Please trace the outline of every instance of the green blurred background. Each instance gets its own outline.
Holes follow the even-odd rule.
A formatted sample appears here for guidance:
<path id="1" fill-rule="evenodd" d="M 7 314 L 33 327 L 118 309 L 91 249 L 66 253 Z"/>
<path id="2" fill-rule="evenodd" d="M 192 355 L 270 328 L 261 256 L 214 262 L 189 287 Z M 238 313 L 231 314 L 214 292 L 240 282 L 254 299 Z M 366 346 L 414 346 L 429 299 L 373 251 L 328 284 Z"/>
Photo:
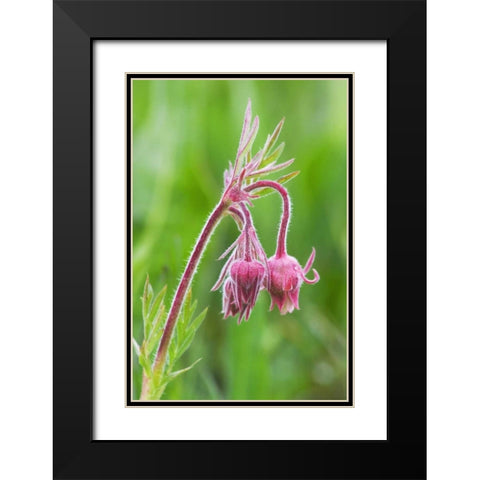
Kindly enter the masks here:
<path id="1" fill-rule="evenodd" d="M 198 358 L 203 358 L 193 369 L 170 383 L 162 399 L 188 400 L 340 400 L 346 398 L 347 370 L 346 351 L 347 240 L 346 189 L 347 177 L 347 80 L 196 80 L 135 79 L 133 83 L 133 332 L 136 339 L 142 341 L 141 295 L 147 272 L 155 292 L 168 285 L 167 300 L 169 304 L 194 243 L 208 215 L 218 201 L 223 189 L 223 172 L 235 155 L 248 97 L 252 100 L 253 115 L 260 115 L 260 129 L 252 152 L 257 151 L 282 117 L 287 117 L 278 142 L 286 141 L 286 147 L 279 161 L 297 158 L 293 166 L 271 178 L 299 169 L 302 173 L 286 185 L 291 195 L 293 210 L 288 239 L 288 252 L 304 265 L 314 245 L 317 254 L 314 266 L 322 278 L 316 285 L 302 285 L 300 295 L 300 310 L 281 317 L 277 309 L 269 313 L 269 294 L 263 290 L 248 322 L 237 325 L 236 318 L 223 319 L 221 312 L 221 291 L 210 292 L 223 264 L 216 259 L 236 238 L 238 229 L 229 217 L 219 225 L 205 252 L 193 282 L 193 295 L 198 301 L 198 312 L 208 306 L 208 313 L 191 347 L 182 358 L 177 368 L 186 367 Z M 273 194 L 256 201 L 252 213 L 259 237 L 268 256 L 273 255 L 281 210 L 280 196 Z M 141 369 L 134 355 L 133 395 L 138 398 L 141 385 Z"/>

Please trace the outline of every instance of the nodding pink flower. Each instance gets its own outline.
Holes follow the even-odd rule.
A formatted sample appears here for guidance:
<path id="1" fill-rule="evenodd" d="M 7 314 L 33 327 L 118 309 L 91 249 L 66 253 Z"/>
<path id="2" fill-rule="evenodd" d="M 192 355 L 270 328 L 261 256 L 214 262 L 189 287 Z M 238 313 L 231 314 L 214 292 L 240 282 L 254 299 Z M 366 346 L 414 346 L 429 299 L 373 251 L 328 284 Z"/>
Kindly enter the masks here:
<path id="1" fill-rule="evenodd" d="M 223 284 L 223 304 L 222 312 L 225 318 L 239 314 L 238 324 L 243 320 L 247 321 L 256 302 L 259 292 L 263 287 L 267 274 L 267 259 L 264 251 L 257 237 L 248 209 L 242 204 L 240 210 L 233 208 L 231 212 L 241 228 L 241 233 L 235 242 L 222 254 L 221 258 L 232 252 L 225 264 L 215 285 L 211 290 L 216 290 Z"/>
<path id="2" fill-rule="evenodd" d="M 280 255 L 275 255 L 268 260 L 269 278 L 268 290 L 271 297 L 270 311 L 277 305 L 282 315 L 292 312 L 295 308 L 299 310 L 299 291 L 303 282 L 310 284 L 316 283 L 319 279 L 319 275 L 314 268 L 314 278 L 311 280 L 307 279 L 306 275 L 311 268 L 315 257 L 315 249 L 313 249 L 305 267 L 303 269 L 295 258 L 284 253 Z"/>
<path id="3" fill-rule="evenodd" d="M 223 313 L 225 318 L 239 314 L 238 324 L 248 319 L 261 289 L 269 290 L 271 298 L 270 311 L 277 305 L 282 315 L 299 308 L 299 291 L 303 282 L 314 284 L 320 279 L 318 273 L 314 270 L 314 277 L 311 281 L 305 277 L 311 268 L 315 257 L 314 249 L 304 269 L 297 260 L 287 254 L 286 247 L 287 232 L 290 219 L 290 198 L 287 190 L 282 186 L 280 181 L 260 180 L 264 175 L 281 170 L 291 165 L 294 159 L 278 164 L 277 160 L 283 150 L 284 143 L 272 150 L 283 126 L 284 118 L 279 122 L 272 134 L 268 136 L 264 147 L 253 156 L 251 148 L 259 127 L 259 117 L 252 118 L 251 103 L 249 99 L 245 113 L 243 126 L 235 161 L 230 163 L 224 174 L 224 187 L 222 202 L 237 224 L 240 234 L 233 244 L 220 256 L 220 260 L 229 255 L 212 290 L 216 290 L 223 285 Z M 281 195 L 283 202 L 283 212 L 277 238 L 277 247 L 275 255 L 268 260 L 255 232 L 248 206 L 253 206 L 252 200 L 258 198 L 264 189 L 274 189 Z M 299 171 L 290 173 L 287 178 L 293 178 Z"/>
<path id="4" fill-rule="evenodd" d="M 241 323 L 243 318 L 247 321 L 256 302 L 258 295 L 264 281 L 266 268 L 259 261 L 237 260 L 230 266 L 230 278 L 233 283 L 233 289 L 236 305 L 240 313 L 238 323 Z"/>

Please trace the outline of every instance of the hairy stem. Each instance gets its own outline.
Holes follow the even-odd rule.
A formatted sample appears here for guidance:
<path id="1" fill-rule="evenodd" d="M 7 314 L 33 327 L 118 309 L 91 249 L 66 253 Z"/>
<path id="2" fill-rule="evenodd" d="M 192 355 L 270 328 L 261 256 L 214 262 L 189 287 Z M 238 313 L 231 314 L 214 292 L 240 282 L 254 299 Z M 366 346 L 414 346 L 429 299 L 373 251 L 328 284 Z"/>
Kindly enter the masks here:
<path id="1" fill-rule="evenodd" d="M 252 257 L 251 256 L 251 247 L 250 236 L 252 228 L 252 223 L 250 213 L 245 205 L 242 203 L 240 206 L 242 210 L 245 220 L 245 231 L 246 235 L 245 240 L 245 260 L 247 261 L 251 261 Z"/>
<path id="2" fill-rule="evenodd" d="M 203 228 L 191 254 L 174 296 L 167 318 L 164 331 L 156 354 L 151 378 L 145 377 L 142 385 L 141 400 L 152 400 L 156 392 L 152 392 L 151 383 L 152 378 L 161 377 L 165 366 L 166 356 L 178 317 L 185 299 L 186 294 L 196 271 L 199 262 L 210 237 L 227 209 L 228 205 L 225 201 L 221 201 L 212 212 Z"/>
<path id="3" fill-rule="evenodd" d="M 290 199 L 287 190 L 282 185 L 277 182 L 268 180 L 260 180 L 246 187 L 245 191 L 249 192 L 258 188 L 263 188 L 268 187 L 277 190 L 282 197 L 283 201 L 283 210 L 281 222 L 278 233 L 277 242 L 276 259 L 286 254 L 286 241 L 288 226 L 290 218 Z"/>

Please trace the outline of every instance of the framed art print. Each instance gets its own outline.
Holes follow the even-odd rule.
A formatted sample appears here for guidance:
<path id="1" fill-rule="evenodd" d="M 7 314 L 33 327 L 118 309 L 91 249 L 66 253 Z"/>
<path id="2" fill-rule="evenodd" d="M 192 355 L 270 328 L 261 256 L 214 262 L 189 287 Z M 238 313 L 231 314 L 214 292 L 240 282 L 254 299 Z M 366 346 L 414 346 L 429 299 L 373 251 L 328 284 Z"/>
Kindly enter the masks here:
<path id="1" fill-rule="evenodd" d="M 94 342 L 96 351 L 95 402 L 97 414 L 95 433 L 98 439 L 125 439 L 118 426 L 127 428 L 130 439 L 269 439 L 386 438 L 386 371 L 385 264 L 385 202 L 386 46 L 380 41 L 366 45 L 302 43 L 293 70 L 304 73 L 314 56 L 322 57 L 322 66 L 332 72 L 345 72 L 347 66 L 354 68 L 354 73 L 293 74 L 263 73 L 260 77 L 237 73 L 211 74 L 221 68 L 277 72 L 286 65 L 283 54 L 295 44 L 225 43 L 138 42 L 127 47 L 98 41 L 93 48 L 98 67 L 94 76 L 96 102 L 94 155 L 99 169 L 95 170 L 96 223 L 95 230 L 97 292 L 104 292 L 96 303 Z M 305 264 L 315 248 L 315 258 L 297 293 L 298 306 L 283 311 L 274 303 L 267 287 L 260 286 L 249 316 L 223 312 L 224 284 L 232 270 L 227 263 L 243 259 L 229 246 L 243 237 L 233 218 L 225 214 L 209 238 L 191 280 L 192 294 L 204 287 L 204 300 L 199 302 L 195 316 L 208 309 L 201 327 L 197 329 L 185 356 L 176 361 L 173 372 L 182 371 L 157 397 L 148 398 L 148 378 L 143 388 L 145 336 L 143 302 L 150 288 L 150 311 L 156 311 L 154 283 L 174 283 L 173 291 L 179 286 L 204 225 L 224 193 L 224 172 L 229 169 L 229 150 L 237 150 L 239 139 L 223 141 L 217 130 L 231 117 L 232 101 L 237 103 L 235 116 L 242 127 L 247 112 L 252 125 L 258 121 L 259 151 L 272 131 L 278 134 L 271 151 L 288 153 L 288 135 L 304 149 L 292 163 L 293 154 L 275 164 L 280 168 L 264 179 L 276 180 L 292 174 L 296 176 L 280 186 L 285 187 L 285 201 L 280 189 L 246 203 L 255 233 L 255 260 L 268 267 L 279 240 L 285 211 L 289 215 L 285 237 L 289 257 L 293 255 L 295 227 L 312 231 L 299 237 L 313 238 L 313 245 L 304 245 Z M 218 199 L 197 195 L 199 175 L 218 179 Z M 282 116 L 255 120 L 255 105 L 263 100 L 266 113 L 275 111 L 280 97 L 286 108 Z M 172 131 L 162 132 L 169 124 L 188 138 L 199 138 L 193 159 L 183 148 L 193 148 L 191 140 L 170 142 Z M 215 163 L 202 143 L 218 137 L 226 149 L 212 155 L 220 160 Z M 181 74 L 131 73 L 140 69 L 152 72 L 159 57 L 168 71 L 198 72 Z M 168 176 L 155 160 L 167 146 L 171 159 Z M 144 406 L 162 406 L 145 422 L 136 420 Z M 176 267 L 169 265 L 173 243 L 183 242 Z M 308 315 L 308 293 L 324 284 L 323 294 L 315 293 L 311 307 L 320 311 Z M 111 370 L 125 361 L 125 376 L 112 383 Z M 100 299 L 123 296 L 126 289 L 127 307 Z M 362 135 L 354 143 L 353 111 Z M 126 335 L 116 327 L 116 318 L 125 318 Z M 116 205 L 127 204 L 121 216 L 111 217 Z M 126 95 L 126 110 L 114 100 L 119 94 Z M 301 328 L 295 342 L 285 328 Z M 159 350 L 160 339 L 149 353 L 151 363 Z M 307 428 L 303 415 L 323 428 Z M 310 164 L 311 171 L 304 175 L 295 166 Z M 194 210 L 182 210 L 181 206 L 188 198 Z M 229 423 L 217 422 L 217 415 L 229 415 Z M 260 338 L 279 339 L 275 348 Z M 117 140 L 119 133 L 126 138 L 126 150 Z M 233 54 L 229 66 L 221 49 Z M 361 294 L 358 302 L 353 302 L 357 284 Z M 190 239 L 180 233 L 193 226 Z M 288 118 L 303 119 L 289 127 Z M 356 245 L 362 253 L 353 260 Z M 171 105 L 167 116 L 158 115 Z M 114 160 L 124 155 L 124 165 Z M 202 271 L 211 279 L 202 282 Z M 165 279 L 171 269 L 174 280 Z M 145 217 L 141 210 L 154 210 Z M 145 255 L 149 245 L 155 250 Z"/>
<path id="2" fill-rule="evenodd" d="M 425 478 L 425 3 L 421 1 L 299 1 L 179 1 L 54 1 L 54 478 Z M 250 461 L 237 462 L 239 452 Z"/>
<path id="3" fill-rule="evenodd" d="M 305 405 L 353 405 L 352 281 L 352 213 L 348 201 L 352 199 L 352 124 L 353 74 L 291 75 L 191 75 L 127 74 L 127 203 L 130 207 L 127 217 L 127 314 L 127 405 Z M 239 122 L 251 147 L 238 146 L 238 155 L 229 162 L 212 162 L 212 158 L 227 158 L 228 153 L 210 145 L 227 138 L 233 122 L 232 104 L 247 110 Z M 178 284 L 175 296 L 181 305 L 170 340 L 160 348 L 160 337 L 167 327 L 166 289 L 156 298 L 153 283 Z M 272 118 L 281 98 L 286 116 L 274 124 L 263 145 L 255 150 L 254 138 L 264 131 L 263 122 L 251 112 L 257 102 Z M 307 169 L 296 189 L 286 184 L 302 172 L 288 168 L 301 163 L 281 156 L 289 150 L 282 138 L 291 131 L 291 143 L 298 139 L 303 168 Z M 316 251 L 329 270 L 327 285 L 310 300 L 302 285 L 317 284 L 321 276 L 314 268 Z M 309 257 L 306 269 L 287 252 L 288 244 L 298 246 L 308 237 L 318 247 L 301 245 Z M 150 387 L 157 380 L 152 369 L 165 347 L 167 355 L 158 393 Z M 219 204 L 218 229 L 208 229 L 208 203 Z M 285 125 L 288 118 L 299 119 L 297 132 Z M 196 302 L 203 312 L 196 312 L 186 305 Z M 199 291 L 206 301 L 191 299 Z M 192 364 L 203 360 L 195 375 Z M 219 224 L 230 216 L 230 228 Z M 257 326 L 245 324 L 252 318 Z M 276 306 L 279 312 L 266 314 Z M 317 215 L 323 204 L 325 214 Z M 245 200 L 231 199 L 240 194 Z M 239 173 L 233 174 L 235 161 Z M 217 171 L 218 183 L 212 179 Z"/>

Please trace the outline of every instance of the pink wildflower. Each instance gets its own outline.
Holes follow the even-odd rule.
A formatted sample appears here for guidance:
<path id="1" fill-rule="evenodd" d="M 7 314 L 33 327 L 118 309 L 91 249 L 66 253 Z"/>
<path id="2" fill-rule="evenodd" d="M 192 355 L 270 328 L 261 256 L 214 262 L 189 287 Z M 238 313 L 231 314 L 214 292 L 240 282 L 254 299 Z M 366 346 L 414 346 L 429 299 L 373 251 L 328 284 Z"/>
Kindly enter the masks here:
<path id="1" fill-rule="evenodd" d="M 247 321 L 256 302 L 259 292 L 263 287 L 265 281 L 267 269 L 267 259 L 264 251 L 257 237 L 248 209 L 242 203 L 240 211 L 234 208 L 230 211 L 241 226 L 241 233 L 235 242 L 222 254 L 221 258 L 232 252 L 225 264 L 215 285 L 211 290 L 217 290 L 223 282 L 223 291 L 222 312 L 225 318 L 239 314 L 238 324 L 243 320 Z"/>
<path id="2" fill-rule="evenodd" d="M 284 122 L 284 118 L 279 122 L 272 134 L 268 136 L 263 148 L 253 155 L 250 149 L 259 129 L 259 120 L 257 116 L 252 120 L 251 101 L 246 108 L 243 126 L 235 161 L 230 163 L 224 174 L 224 189 L 222 200 L 228 207 L 228 211 L 239 227 L 240 233 L 236 241 L 221 255 L 221 259 L 229 255 L 212 290 L 216 290 L 223 285 L 223 313 L 225 318 L 239 314 L 239 324 L 243 319 L 248 320 L 261 288 L 269 291 L 271 298 L 270 311 L 277 305 L 282 315 L 299 308 L 299 291 L 303 282 L 314 284 L 320 279 L 318 273 L 314 270 L 314 278 L 310 280 L 306 278 L 315 258 L 315 249 L 303 269 L 297 260 L 287 254 L 286 247 L 287 232 L 290 219 L 290 200 L 288 192 L 279 181 L 261 180 L 264 175 L 281 170 L 291 165 L 294 159 L 281 163 L 276 162 L 283 150 L 284 143 L 273 149 Z M 277 239 L 277 249 L 275 255 L 268 260 L 255 232 L 248 206 L 253 206 L 253 201 L 266 189 L 274 189 L 281 195 L 283 202 L 283 211 Z M 295 177 L 298 171 L 289 174 L 288 179 Z"/>
<path id="3" fill-rule="evenodd" d="M 270 311 L 277 305 L 282 315 L 292 312 L 295 308 L 299 310 L 299 291 L 303 282 L 310 284 L 316 283 L 319 279 L 319 275 L 314 268 L 314 277 L 311 281 L 305 277 L 312 265 L 315 257 L 315 248 L 312 253 L 306 265 L 303 269 L 294 257 L 290 256 L 285 253 L 279 256 L 275 255 L 268 260 L 269 278 L 270 282 L 268 288 L 271 298 Z"/>
<path id="4" fill-rule="evenodd" d="M 259 292 L 264 280 L 266 268 L 258 261 L 238 260 L 231 265 L 230 270 L 230 278 L 233 282 L 235 301 L 240 313 L 238 323 L 240 323 L 244 317 L 247 322 L 251 311 L 256 302 Z"/>

